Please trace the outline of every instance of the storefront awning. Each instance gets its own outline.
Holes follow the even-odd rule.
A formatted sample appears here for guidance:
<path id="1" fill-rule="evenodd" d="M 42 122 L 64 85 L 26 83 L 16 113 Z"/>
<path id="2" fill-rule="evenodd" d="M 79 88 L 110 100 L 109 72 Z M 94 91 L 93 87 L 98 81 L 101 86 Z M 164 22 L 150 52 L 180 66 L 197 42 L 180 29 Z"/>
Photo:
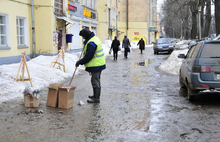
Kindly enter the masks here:
<path id="1" fill-rule="evenodd" d="M 64 16 L 55 16 L 56 18 L 61 19 L 71 24 L 73 24 L 73 21 L 68 18 Z"/>

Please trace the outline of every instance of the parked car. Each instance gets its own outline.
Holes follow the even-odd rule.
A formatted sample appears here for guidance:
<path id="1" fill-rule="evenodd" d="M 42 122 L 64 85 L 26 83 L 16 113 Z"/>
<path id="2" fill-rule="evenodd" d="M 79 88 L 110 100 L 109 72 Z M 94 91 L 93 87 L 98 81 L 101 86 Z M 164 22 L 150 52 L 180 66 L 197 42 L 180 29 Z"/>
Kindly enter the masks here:
<path id="1" fill-rule="evenodd" d="M 213 92 L 220 91 L 220 41 L 202 41 L 191 47 L 188 51 L 186 55 L 182 54 L 178 55 L 178 58 L 180 58 L 184 59 L 180 68 L 179 75 L 179 81 L 181 88 L 186 88 L 187 90 L 187 97 L 190 101 L 194 100 L 196 95 L 199 95 L 203 93 L 200 93 L 204 91 Z"/>
<path id="2" fill-rule="evenodd" d="M 165 51 L 169 53 L 171 53 L 174 49 L 174 47 L 169 38 L 159 38 L 161 39 L 157 39 L 156 44 L 155 42 L 153 46 L 154 54 L 158 54 L 160 52 L 164 52 Z"/>
<path id="3" fill-rule="evenodd" d="M 174 49 L 175 47 L 177 42 L 175 42 L 177 41 L 173 38 L 170 39 L 171 43 L 174 45 Z"/>
<path id="4" fill-rule="evenodd" d="M 194 39 L 190 41 L 188 43 L 186 43 L 190 46 L 195 44 L 200 41 L 198 39 Z"/>
<path id="5" fill-rule="evenodd" d="M 220 40 L 220 34 L 214 38 L 212 39 L 215 40 Z"/>

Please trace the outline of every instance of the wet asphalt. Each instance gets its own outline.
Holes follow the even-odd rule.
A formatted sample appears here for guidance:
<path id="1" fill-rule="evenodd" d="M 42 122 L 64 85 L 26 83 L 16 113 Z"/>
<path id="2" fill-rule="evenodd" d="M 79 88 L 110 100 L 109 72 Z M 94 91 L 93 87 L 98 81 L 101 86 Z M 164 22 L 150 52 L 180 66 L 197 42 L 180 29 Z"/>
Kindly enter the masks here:
<path id="1" fill-rule="evenodd" d="M 169 54 L 165 53 L 154 55 L 152 48 L 147 48 L 142 55 L 138 49 L 133 50 L 132 54 L 129 54 L 127 59 L 123 58 L 123 54 L 119 55 L 118 59 L 116 62 L 111 55 L 107 57 L 107 69 L 102 72 L 101 79 L 101 84 L 102 88 L 101 95 L 101 102 L 98 104 L 87 104 L 88 95 L 92 95 L 92 87 L 90 81 L 90 75 L 84 71 L 74 77 L 72 85 L 76 86 L 74 98 L 74 108 L 64 109 L 55 108 L 46 106 L 48 88 L 43 89 L 43 93 L 40 106 L 37 108 L 24 108 L 24 99 L 11 100 L 0 104 L 0 120 L 1 124 L 0 131 L 0 142 L 36 142 L 40 141 L 47 142 L 201 142 L 215 142 L 220 141 L 220 109 L 220 99 L 219 94 L 206 94 L 199 98 L 194 102 L 190 102 L 185 98 L 186 90 L 180 90 L 178 75 L 172 75 L 164 72 L 158 69 L 159 65 L 168 58 Z M 58 83 L 62 84 L 69 84 L 70 79 Z M 85 105 L 79 105 L 79 101 L 83 101 Z"/>

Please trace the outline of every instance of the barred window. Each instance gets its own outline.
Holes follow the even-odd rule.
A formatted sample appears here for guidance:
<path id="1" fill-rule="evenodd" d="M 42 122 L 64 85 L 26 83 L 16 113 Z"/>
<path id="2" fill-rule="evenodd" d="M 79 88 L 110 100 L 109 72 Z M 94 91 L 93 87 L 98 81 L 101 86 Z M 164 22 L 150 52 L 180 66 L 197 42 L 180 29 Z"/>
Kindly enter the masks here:
<path id="1" fill-rule="evenodd" d="M 63 11 L 63 0 L 55 0 L 54 6 L 55 8 L 55 14 L 62 15 Z"/>

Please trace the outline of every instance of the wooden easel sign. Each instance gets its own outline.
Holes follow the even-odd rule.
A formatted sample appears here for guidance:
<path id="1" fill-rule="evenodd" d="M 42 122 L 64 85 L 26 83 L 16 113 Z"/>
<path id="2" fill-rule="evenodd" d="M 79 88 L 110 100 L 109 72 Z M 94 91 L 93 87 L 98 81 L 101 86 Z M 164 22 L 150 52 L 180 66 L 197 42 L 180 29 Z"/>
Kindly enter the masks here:
<path id="1" fill-rule="evenodd" d="M 17 81 L 23 81 L 21 82 L 26 81 L 30 81 L 31 85 L 31 87 L 33 87 L 32 80 L 30 76 L 29 71 L 27 65 L 25 55 L 26 57 L 26 52 L 22 52 L 22 56 L 21 60 L 17 74 L 16 78 L 14 79 L 17 83 Z M 30 79 L 24 79 L 24 75 L 25 67 L 26 67 L 29 78 Z M 21 65 L 22 67 L 22 75 L 21 79 L 18 79 L 19 71 L 20 73 Z"/>
<path id="2" fill-rule="evenodd" d="M 53 64 L 53 68 L 56 64 L 58 64 L 58 68 L 61 69 L 60 66 L 63 66 L 63 70 L 65 73 L 65 62 L 64 58 L 65 54 L 64 49 L 62 46 L 61 49 L 60 49 L 58 54 L 55 59 L 53 63 L 52 61 L 50 68 Z"/>

